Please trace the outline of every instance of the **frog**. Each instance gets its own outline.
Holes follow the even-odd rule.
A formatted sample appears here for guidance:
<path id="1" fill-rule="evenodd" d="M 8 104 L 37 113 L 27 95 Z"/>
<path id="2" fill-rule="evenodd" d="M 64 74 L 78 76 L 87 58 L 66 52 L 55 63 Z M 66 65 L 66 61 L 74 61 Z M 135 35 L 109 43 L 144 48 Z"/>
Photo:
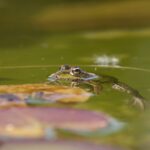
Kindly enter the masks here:
<path id="1" fill-rule="evenodd" d="M 93 92 L 96 94 L 100 94 L 103 88 L 103 85 L 107 83 L 108 84 L 110 84 L 112 89 L 122 92 L 126 93 L 132 96 L 132 103 L 135 105 L 139 105 L 143 110 L 145 107 L 145 98 L 135 89 L 127 84 L 123 82 L 122 82 L 115 77 L 107 75 L 100 74 L 100 75 L 90 72 L 88 72 L 84 70 L 78 66 L 73 66 L 65 64 L 66 65 L 61 65 L 58 70 L 54 73 L 48 76 L 48 83 L 61 83 L 65 81 L 69 82 L 72 87 L 79 86 L 82 84 L 86 84 L 89 85 L 93 87 Z"/>

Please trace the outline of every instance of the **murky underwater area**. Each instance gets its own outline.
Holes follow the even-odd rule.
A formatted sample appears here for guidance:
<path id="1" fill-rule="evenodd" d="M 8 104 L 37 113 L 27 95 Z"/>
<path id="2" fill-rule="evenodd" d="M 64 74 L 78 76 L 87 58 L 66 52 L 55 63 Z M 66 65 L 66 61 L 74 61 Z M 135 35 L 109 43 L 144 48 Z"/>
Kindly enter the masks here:
<path id="1" fill-rule="evenodd" d="M 52 85 L 53 93 L 52 97 L 64 100 L 42 104 L 41 99 L 33 98 L 34 94 L 30 97 L 30 105 L 18 107 L 14 106 L 6 108 L 0 107 L 0 118 L 6 115 L 5 119 L 0 121 L 0 147 L 5 150 L 16 149 L 16 147 L 24 147 L 30 149 L 43 149 L 47 150 L 50 147 L 55 150 L 64 149 L 73 150 L 80 149 L 107 150 L 115 149 L 148 150 L 150 146 L 149 143 L 150 138 L 149 133 L 150 129 L 149 124 L 149 118 L 150 78 L 150 61 L 149 57 L 150 53 L 150 28 L 145 25 L 136 27 L 134 21 L 130 24 L 131 28 L 126 28 L 122 25 L 128 20 L 133 19 L 128 17 L 120 23 L 119 27 L 112 23 L 105 11 L 105 6 L 113 9 L 114 11 L 116 7 L 123 8 L 118 10 L 122 16 L 131 3 L 136 9 L 141 5 L 145 7 L 150 5 L 148 1 L 135 3 L 129 2 L 105 2 L 93 3 L 89 8 L 90 2 L 86 5 L 79 5 L 65 1 L 62 5 L 61 1 L 57 3 L 45 1 L 45 3 L 40 1 L 34 6 L 34 0 L 30 1 L 30 7 L 23 2 L 21 3 L 17 0 L 13 3 L 8 0 L 0 2 L 1 10 L 5 14 L 2 20 L 4 23 L 0 25 L 0 90 L 5 95 L 11 85 L 15 86 L 19 85 L 19 88 L 13 87 L 16 95 L 18 95 L 25 100 L 26 93 L 20 96 L 18 91 L 22 88 L 22 85 L 27 84 L 33 85 L 36 90 L 41 90 L 40 85 L 45 87 L 46 82 L 49 75 L 58 71 L 60 66 L 64 64 L 68 64 L 74 66 L 80 66 L 84 71 L 93 73 L 99 76 L 106 75 L 114 77 L 138 91 L 145 99 L 145 110 L 141 109 L 138 105 L 132 105 L 132 96 L 126 92 L 121 92 L 111 88 L 111 83 L 103 84 L 103 88 L 99 90 L 98 95 L 93 92 L 91 86 L 87 85 L 81 86 L 81 91 L 75 91 L 71 89 L 70 84 L 64 89 L 63 84 Z M 83 7 L 84 12 L 90 11 L 89 20 L 95 22 L 91 25 L 86 22 L 86 13 L 78 17 L 73 13 L 75 21 L 68 15 L 71 9 L 80 13 Z M 102 19 L 99 13 L 98 14 L 101 23 L 92 18 L 96 15 L 100 8 L 105 12 L 106 20 Z M 20 130 L 13 130 L 13 126 L 9 126 L 5 133 L 5 123 L 10 120 L 17 126 L 21 126 Z M 66 94 L 75 94 L 71 98 L 65 97 L 63 91 L 68 90 Z M 110 27 L 104 28 L 107 23 L 113 24 L 114 28 Z M 79 101 L 76 103 L 68 103 L 73 98 Z M 83 98 L 81 95 L 85 92 L 89 93 Z M 29 87 L 23 87 L 27 92 Z M 6 100 L 1 95 L 0 100 Z M 65 116 L 68 113 L 70 115 L 67 119 Z M 112 13 L 112 17 L 119 13 Z M 85 124 L 80 124 L 83 119 Z M 16 114 L 20 121 L 16 120 Z M 67 103 L 63 101 L 68 98 Z M 94 25 L 98 23 L 100 27 Z M 3 85 L 8 87 L 3 89 Z M 14 115 L 9 118 L 9 114 Z M 24 125 L 29 125 L 25 129 Z M 146 13 L 140 9 L 143 14 Z M 24 5 L 23 9 L 21 10 L 22 5 Z M 73 22 L 81 22 L 76 24 Z M 57 86 L 60 86 L 58 91 Z"/>

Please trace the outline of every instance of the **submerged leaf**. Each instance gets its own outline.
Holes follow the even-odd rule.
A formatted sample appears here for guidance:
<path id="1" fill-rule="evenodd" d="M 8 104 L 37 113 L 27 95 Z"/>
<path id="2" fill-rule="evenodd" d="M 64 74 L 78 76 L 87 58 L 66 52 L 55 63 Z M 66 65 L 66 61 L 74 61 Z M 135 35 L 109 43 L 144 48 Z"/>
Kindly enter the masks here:
<path id="1" fill-rule="evenodd" d="M 100 131 L 113 131 L 114 128 L 111 128 L 115 125 L 118 129 L 119 127 L 116 120 L 115 124 L 111 118 L 104 114 L 100 112 L 96 112 L 85 110 L 72 109 L 64 108 L 42 108 L 44 107 L 38 108 L 35 107 L 31 108 L 13 108 L 0 110 L 0 136 L 3 137 L 17 137 L 15 138 L 22 137 L 43 137 L 48 136 L 48 138 L 52 136 L 50 135 L 55 135 L 51 132 L 54 129 L 58 129 L 71 131 L 77 133 L 77 134 L 81 133 L 96 133 Z M 49 133 L 46 131 L 51 131 Z"/>
<path id="2" fill-rule="evenodd" d="M 56 102 L 70 103 L 77 102 L 85 102 L 91 95 L 91 94 L 80 88 L 74 88 L 63 86 L 54 86 L 46 84 L 25 84 L 23 85 L 1 85 L 0 88 L 0 107 L 5 107 L 15 105 L 19 106 L 23 106 L 27 104 L 45 104 Z"/>

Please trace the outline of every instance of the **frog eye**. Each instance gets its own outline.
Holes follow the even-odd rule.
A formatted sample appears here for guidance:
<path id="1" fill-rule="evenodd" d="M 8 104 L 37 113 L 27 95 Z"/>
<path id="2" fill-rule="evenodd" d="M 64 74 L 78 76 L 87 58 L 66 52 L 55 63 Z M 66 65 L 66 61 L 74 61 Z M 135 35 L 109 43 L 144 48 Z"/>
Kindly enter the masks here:
<path id="1" fill-rule="evenodd" d="M 81 69 L 80 68 L 76 68 L 72 71 L 80 73 L 81 71 Z"/>
<path id="2" fill-rule="evenodd" d="M 71 73 L 74 75 L 80 74 L 82 72 L 80 68 L 78 67 L 74 67 L 76 68 L 72 68 Z"/>

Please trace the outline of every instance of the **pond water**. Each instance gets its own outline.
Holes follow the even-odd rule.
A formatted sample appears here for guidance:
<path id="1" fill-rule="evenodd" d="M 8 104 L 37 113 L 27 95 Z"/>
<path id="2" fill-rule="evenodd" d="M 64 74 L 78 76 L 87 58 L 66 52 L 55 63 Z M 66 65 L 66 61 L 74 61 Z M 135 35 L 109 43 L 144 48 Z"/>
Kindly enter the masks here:
<path id="1" fill-rule="evenodd" d="M 146 105 L 150 97 L 150 65 L 149 67 L 150 61 L 149 57 L 150 55 L 150 29 L 144 26 L 139 28 L 136 27 L 131 29 L 123 28 L 116 29 L 108 28 L 108 29 L 88 28 L 84 30 L 79 28 L 75 30 L 71 29 L 70 30 L 62 29 L 60 30 L 56 28 L 53 32 L 48 29 L 43 28 L 39 28 L 30 20 L 46 7 L 47 1 L 45 3 L 38 1 L 37 5 L 33 9 L 34 0 L 32 0 L 29 8 L 26 5 L 22 10 L 18 8 L 24 4 L 20 4 L 19 1 L 15 1 L 13 6 L 10 1 L 3 1 L 2 6 L 1 6 L 4 10 L 6 19 L 3 18 L 4 24 L 0 25 L 0 30 L 2 33 L 0 39 L 0 84 L 3 85 L 31 83 L 42 83 L 46 81 L 48 76 L 54 72 L 56 72 L 61 64 L 67 64 L 81 66 L 84 70 L 98 74 L 96 75 L 104 74 L 116 77 L 121 81 L 129 85 L 139 91 L 147 100 Z M 92 110 L 101 111 L 106 113 L 120 121 L 126 123 L 126 127 L 115 133 L 106 136 L 94 137 L 84 136 L 86 137 L 65 133 L 60 133 L 60 139 L 78 140 L 85 141 L 89 141 L 97 143 L 110 144 L 114 144 L 123 147 L 135 150 L 139 148 L 140 150 L 142 143 L 145 147 L 145 142 L 146 140 L 148 148 L 148 139 L 150 139 L 146 131 L 150 130 L 146 121 L 149 116 L 148 111 L 143 111 L 127 103 L 131 97 L 128 94 L 116 91 L 106 87 L 99 95 L 93 96 L 85 103 L 67 105 L 61 104 L 54 104 L 54 106 L 63 107 L 68 107 Z M 117 65 L 110 61 L 111 57 Z M 6 12 L 10 7 L 10 12 Z M 18 10 L 21 14 L 16 14 Z M 145 140 L 140 140 L 146 136 Z M 27 17 L 32 14 L 31 18 Z M 28 12 L 24 9 L 28 8 Z M 24 22 L 22 18 L 22 17 L 24 17 Z M 12 17 L 13 21 L 10 18 Z"/>

